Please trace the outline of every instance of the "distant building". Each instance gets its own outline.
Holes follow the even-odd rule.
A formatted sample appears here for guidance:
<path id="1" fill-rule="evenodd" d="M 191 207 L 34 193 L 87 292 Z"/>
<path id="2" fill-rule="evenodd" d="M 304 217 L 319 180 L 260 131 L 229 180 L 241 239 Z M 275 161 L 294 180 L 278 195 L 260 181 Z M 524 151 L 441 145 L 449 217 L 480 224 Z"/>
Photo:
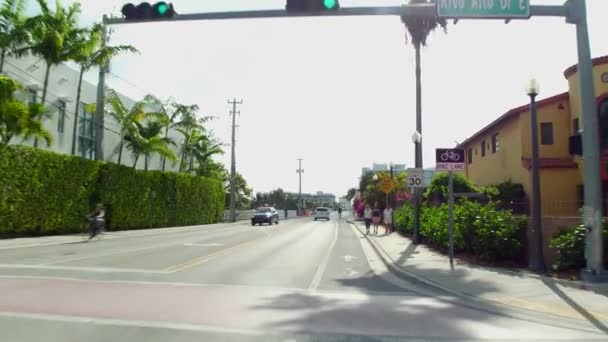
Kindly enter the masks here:
<path id="1" fill-rule="evenodd" d="M 372 167 L 371 168 L 367 167 L 363 167 L 362 170 L 362 176 L 364 176 L 369 173 L 386 172 L 390 172 L 392 168 L 392 170 L 394 175 L 400 174 L 401 173 L 406 172 L 407 168 L 406 169 L 406 164 L 395 164 L 377 163 L 373 163 Z"/>
<path id="2" fill-rule="evenodd" d="M 302 200 L 307 201 L 315 201 L 318 205 L 327 206 L 333 206 L 337 203 L 335 195 L 330 193 L 326 193 L 319 191 L 314 194 L 302 193 L 301 196 Z M 286 193 L 289 195 L 297 198 L 299 193 Z"/>

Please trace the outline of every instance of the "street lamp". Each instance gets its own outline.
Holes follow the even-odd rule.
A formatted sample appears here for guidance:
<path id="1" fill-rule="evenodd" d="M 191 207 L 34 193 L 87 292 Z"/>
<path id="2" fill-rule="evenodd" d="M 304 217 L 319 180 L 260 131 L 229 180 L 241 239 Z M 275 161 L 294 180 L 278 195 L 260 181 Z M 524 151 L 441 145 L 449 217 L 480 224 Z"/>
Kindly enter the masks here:
<path id="1" fill-rule="evenodd" d="M 531 214 L 532 218 L 531 231 L 530 256 L 529 265 L 530 269 L 537 272 L 544 272 L 545 270 L 543 251 L 541 215 L 540 181 L 539 166 L 538 128 L 536 104 L 536 97 L 540 91 L 540 86 L 537 80 L 533 78 L 528 83 L 526 87 L 526 92 L 530 99 L 531 136 L 531 173 L 532 193 Z"/>
<path id="2" fill-rule="evenodd" d="M 421 195 L 422 194 L 419 188 L 414 188 L 415 196 L 415 202 L 414 223 L 414 227 L 412 241 L 413 244 L 419 244 L 420 217 Z M 415 146 L 415 168 L 422 168 L 421 148 L 422 136 L 419 131 L 415 131 L 412 137 L 412 141 Z"/>
<path id="3" fill-rule="evenodd" d="M 376 188 L 374 192 L 374 202 L 378 201 L 377 200 L 377 188 Z M 378 175 L 376 174 L 374 174 L 373 179 L 376 184 L 378 180 Z M 375 202 L 374 205 L 375 207 Z M 377 184 L 375 185 L 377 186 Z"/>

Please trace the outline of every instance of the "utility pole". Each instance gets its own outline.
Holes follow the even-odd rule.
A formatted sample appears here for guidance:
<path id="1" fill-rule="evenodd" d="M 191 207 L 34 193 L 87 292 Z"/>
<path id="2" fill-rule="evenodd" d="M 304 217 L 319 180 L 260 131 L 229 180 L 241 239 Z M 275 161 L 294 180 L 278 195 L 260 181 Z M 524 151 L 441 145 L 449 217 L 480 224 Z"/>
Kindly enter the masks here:
<path id="1" fill-rule="evenodd" d="M 297 172 L 299 175 L 299 184 L 298 203 L 298 215 L 300 215 L 302 207 L 302 174 L 304 171 L 302 168 L 302 158 L 300 158 L 296 160 L 298 160 L 299 166 L 297 170 Z"/>
<path id="2" fill-rule="evenodd" d="M 243 103 L 242 99 L 238 101 L 234 98 L 232 101 L 228 99 L 228 104 L 232 104 L 232 109 L 229 114 L 232 115 L 232 127 L 231 150 L 231 165 L 230 188 L 230 216 L 231 222 L 236 222 L 236 191 L 235 187 L 236 173 L 235 147 L 236 141 L 235 133 L 236 129 L 236 115 L 241 113 L 236 110 L 238 105 Z"/>

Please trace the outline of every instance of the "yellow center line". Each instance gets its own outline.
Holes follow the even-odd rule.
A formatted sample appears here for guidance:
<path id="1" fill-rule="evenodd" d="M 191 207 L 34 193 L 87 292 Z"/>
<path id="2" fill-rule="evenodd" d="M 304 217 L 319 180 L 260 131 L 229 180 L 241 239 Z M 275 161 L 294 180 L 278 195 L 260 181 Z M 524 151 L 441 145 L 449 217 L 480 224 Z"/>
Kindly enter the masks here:
<path id="1" fill-rule="evenodd" d="M 201 264 L 211 260 L 219 256 L 226 254 L 231 251 L 237 248 L 254 242 L 263 238 L 271 237 L 271 234 L 263 230 L 265 236 L 258 237 L 221 250 L 216 252 L 193 259 L 187 261 L 183 263 L 171 266 L 163 270 L 169 273 L 173 273 L 187 269 Z"/>

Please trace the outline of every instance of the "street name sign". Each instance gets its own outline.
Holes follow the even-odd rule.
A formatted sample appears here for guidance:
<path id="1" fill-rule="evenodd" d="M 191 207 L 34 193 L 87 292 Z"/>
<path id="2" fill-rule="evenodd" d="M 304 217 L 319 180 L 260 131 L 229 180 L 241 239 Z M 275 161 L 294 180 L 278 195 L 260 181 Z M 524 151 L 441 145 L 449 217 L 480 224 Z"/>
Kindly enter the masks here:
<path id="1" fill-rule="evenodd" d="M 423 188 L 424 186 L 423 170 L 421 168 L 417 168 L 415 169 L 408 169 L 407 174 L 407 186 L 411 188 Z"/>
<path id="2" fill-rule="evenodd" d="M 454 148 L 456 149 L 436 149 L 436 171 L 465 171 L 465 154 L 464 149 Z"/>
<path id="3" fill-rule="evenodd" d="M 530 17 L 530 0 L 436 0 L 437 15 L 444 18 L 467 19 L 481 19 L 485 18 L 492 19 L 526 19 Z"/>

